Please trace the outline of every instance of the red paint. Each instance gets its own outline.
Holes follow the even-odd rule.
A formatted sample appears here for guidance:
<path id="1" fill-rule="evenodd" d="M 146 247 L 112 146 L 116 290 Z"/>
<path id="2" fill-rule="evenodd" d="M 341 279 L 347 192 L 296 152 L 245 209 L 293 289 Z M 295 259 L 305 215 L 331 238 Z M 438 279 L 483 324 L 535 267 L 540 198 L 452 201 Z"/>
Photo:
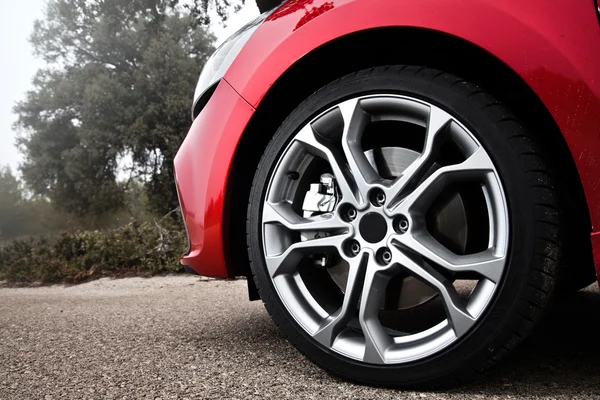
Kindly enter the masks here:
<path id="1" fill-rule="evenodd" d="M 188 265 L 201 275 L 219 277 L 231 276 L 227 267 L 223 232 L 224 226 L 226 183 L 237 142 L 234 138 L 238 137 L 244 128 L 255 110 L 239 96 L 226 81 L 222 80 L 218 85 L 210 101 L 194 122 L 175 158 L 175 168 L 182 209 L 190 241 L 190 248 L 188 253 L 182 257 L 182 263 Z"/>
<path id="2" fill-rule="evenodd" d="M 281 75 L 296 62 L 317 47 L 350 33 L 379 27 L 404 26 L 427 28 L 459 37 L 489 52 L 519 74 L 544 103 L 564 135 L 580 173 L 595 230 L 600 230 L 600 153 L 600 50 L 600 30 L 592 1 L 548 0 L 513 1 L 508 0 L 291 0 L 266 20 L 253 35 L 225 75 L 226 80 L 252 107 L 259 107 L 264 96 Z M 223 246 L 224 192 L 233 153 L 253 110 L 222 83 L 192 127 L 189 137 L 209 135 L 205 138 L 186 139 L 183 148 L 193 165 L 186 164 L 179 154 L 176 163 L 180 186 L 194 193 L 194 199 L 203 198 L 201 202 L 182 194 L 184 205 L 193 208 L 192 217 L 186 216 L 193 244 L 192 251 L 184 260 L 194 263 L 193 267 L 213 275 L 226 275 Z M 182 178 L 180 169 L 188 168 L 186 175 L 195 179 Z M 213 237 L 209 250 L 207 238 L 209 229 Z M 215 266 L 200 266 L 200 259 Z"/>

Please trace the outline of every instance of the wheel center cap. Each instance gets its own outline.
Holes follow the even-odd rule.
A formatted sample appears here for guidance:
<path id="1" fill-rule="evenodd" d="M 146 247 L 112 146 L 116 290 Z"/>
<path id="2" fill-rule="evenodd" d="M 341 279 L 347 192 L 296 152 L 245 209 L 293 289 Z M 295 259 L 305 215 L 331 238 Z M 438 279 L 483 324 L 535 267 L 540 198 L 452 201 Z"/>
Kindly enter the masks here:
<path id="1" fill-rule="evenodd" d="M 366 214 L 361 220 L 359 224 L 359 229 L 360 233 L 364 240 L 370 243 L 376 243 L 381 241 L 385 236 L 387 232 L 387 224 L 385 218 L 381 215 L 377 213 L 372 212 Z"/>

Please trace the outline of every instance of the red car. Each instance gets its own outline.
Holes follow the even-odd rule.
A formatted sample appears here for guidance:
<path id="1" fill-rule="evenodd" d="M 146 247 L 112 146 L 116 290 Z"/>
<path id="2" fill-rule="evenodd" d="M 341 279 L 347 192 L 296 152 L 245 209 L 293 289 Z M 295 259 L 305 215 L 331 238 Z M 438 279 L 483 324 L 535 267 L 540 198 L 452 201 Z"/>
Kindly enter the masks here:
<path id="1" fill-rule="evenodd" d="M 428 387 L 461 382 L 496 364 L 533 330 L 552 301 L 593 282 L 600 257 L 600 143 L 600 34 L 598 8 L 593 0 L 471 0 L 290 0 L 244 27 L 221 45 L 203 69 L 195 94 L 192 126 L 175 159 L 177 185 L 190 243 L 182 262 L 188 269 L 210 277 L 247 277 L 251 301 L 260 298 L 288 341 L 312 361 L 333 373 L 364 384 Z"/>

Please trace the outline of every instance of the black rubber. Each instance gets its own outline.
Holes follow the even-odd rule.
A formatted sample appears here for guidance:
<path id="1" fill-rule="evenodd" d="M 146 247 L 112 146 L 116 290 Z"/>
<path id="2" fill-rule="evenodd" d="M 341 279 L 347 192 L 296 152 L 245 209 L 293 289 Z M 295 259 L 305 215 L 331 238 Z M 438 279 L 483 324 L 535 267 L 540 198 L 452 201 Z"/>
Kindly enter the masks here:
<path id="1" fill-rule="evenodd" d="M 508 108 L 476 85 L 441 71 L 415 66 L 389 66 L 360 71 L 337 80 L 318 90 L 294 110 L 279 128 L 265 151 L 255 176 L 248 207 L 247 240 L 252 272 L 261 297 L 268 311 L 289 342 L 309 359 L 334 374 L 363 384 L 428 388 L 452 385 L 465 381 L 494 365 L 526 337 L 541 318 L 552 296 L 558 270 L 562 231 L 556 189 L 544 156 L 527 130 Z M 320 345 L 302 330 L 288 313 L 274 290 L 264 262 L 260 233 L 262 205 L 269 177 L 282 152 L 298 130 L 320 112 L 345 99 L 368 93 L 398 93 L 420 98 L 438 106 L 457 118 L 477 137 L 496 165 L 507 197 L 511 232 L 508 261 L 503 280 L 486 312 L 472 330 L 458 341 L 437 354 L 415 362 L 386 366 L 367 364 L 348 359 Z"/>

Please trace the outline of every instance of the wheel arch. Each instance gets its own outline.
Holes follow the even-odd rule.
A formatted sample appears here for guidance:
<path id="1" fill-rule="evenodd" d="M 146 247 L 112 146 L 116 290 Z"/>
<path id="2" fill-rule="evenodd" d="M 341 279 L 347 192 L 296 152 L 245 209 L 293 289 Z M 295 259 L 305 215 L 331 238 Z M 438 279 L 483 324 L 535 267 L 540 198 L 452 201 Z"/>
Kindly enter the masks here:
<path id="1" fill-rule="evenodd" d="M 241 138 L 234 157 L 227 193 L 229 215 L 225 216 L 225 241 L 231 255 L 232 269 L 237 276 L 249 276 L 246 246 L 246 210 L 253 177 L 263 152 L 275 131 L 291 111 L 312 93 L 329 82 L 349 73 L 372 67 L 387 65 L 420 65 L 445 71 L 459 76 L 480 86 L 506 104 L 528 125 L 533 125 L 543 144 L 550 147 L 556 155 L 555 172 L 564 196 L 563 201 L 568 212 L 570 246 L 567 253 L 583 254 L 586 261 L 574 263 L 572 268 L 582 268 L 593 277 L 594 273 L 590 236 L 592 225 L 589 210 L 582 183 L 576 165 L 562 133 L 550 112 L 531 87 L 512 69 L 489 52 L 471 43 L 452 35 L 430 29 L 410 27 L 384 27 L 359 31 L 340 37 L 320 46 L 297 61 L 280 76 L 262 99 Z M 390 51 L 386 44 L 391 42 L 396 44 L 402 51 Z"/>

